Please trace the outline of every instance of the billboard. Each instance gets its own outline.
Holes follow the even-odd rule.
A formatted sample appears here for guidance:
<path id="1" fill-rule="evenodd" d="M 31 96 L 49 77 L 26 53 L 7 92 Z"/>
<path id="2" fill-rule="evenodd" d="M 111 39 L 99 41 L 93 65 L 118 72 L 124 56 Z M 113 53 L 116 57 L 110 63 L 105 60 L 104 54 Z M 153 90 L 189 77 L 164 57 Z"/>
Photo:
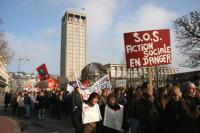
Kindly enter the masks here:
<path id="1" fill-rule="evenodd" d="M 169 29 L 162 29 L 160 30 L 138 31 L 136 32 L 124 33 L 125 54 L 126 58 L 126 64 L 128 68 L 157 66 L 158 65 L 171 64 L 171 56 L 170 37 L 170 33 Z"/>

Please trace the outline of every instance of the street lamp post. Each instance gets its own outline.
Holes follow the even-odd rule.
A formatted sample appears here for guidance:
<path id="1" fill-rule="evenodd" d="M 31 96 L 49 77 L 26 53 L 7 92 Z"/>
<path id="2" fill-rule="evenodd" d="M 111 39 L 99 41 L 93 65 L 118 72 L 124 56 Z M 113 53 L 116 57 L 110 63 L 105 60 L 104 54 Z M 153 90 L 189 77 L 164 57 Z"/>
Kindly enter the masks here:
<path id="1" fill-rule="evenodd" d="M 26 57 L 22 58 L 19 57 L 18 64 L 18 74 L 20 71 L 20 62 L 24 60 L 29 61 L 30 61 L 30 59 Z"/>
<path id="2" fill-rule="evenodd" d="M 21 61 L 26 60 L 27 61 L 31 60 L 30 59 L 26 57 L 22 58 L 19 57 L 18 64 L 18 70 L 17 75 L 18 73 L 17 80 L 17 92 L 19 89 L 19 84 L 20 86 L 19 79 L 20 79 L 19 75 L 20 69 L 20 65 Z"/>

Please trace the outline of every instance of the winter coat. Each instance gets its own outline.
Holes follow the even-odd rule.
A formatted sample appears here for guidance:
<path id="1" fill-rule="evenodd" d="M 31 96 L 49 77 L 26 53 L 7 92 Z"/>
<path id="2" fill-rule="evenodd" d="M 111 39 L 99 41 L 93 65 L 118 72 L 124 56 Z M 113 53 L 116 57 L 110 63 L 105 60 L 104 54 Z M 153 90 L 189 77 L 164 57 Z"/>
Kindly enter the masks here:
<path id="1" fill-rule="evenodd" d="M 39 96 L 38 95 L 36 99 L 38 102 L 37 106 L 38 104 L 38 109 L 44 109 L 45 107 L 45 97 L 40 95 Z"/>
<path id="2" fill-rule="evenodd" d="M 4 100 L 4 104 L 9 104 L 11 101 L 11 94 L 9 93 L 5 93 Z"/>
<path id="3" fill-rule="evenodd" d="M 196 117 L 195 119 L 195 115 L 191 112 L 193 110 L 190 110 L 190 106 L 194 106 L 193 103 L 191 103 L 190 99 L 189 101 L 182 99 L 181 100 L 177 102 L 173 101 L 171 101 L 167 104 L 165 112 L 165 114 L 166 126 L 165 124 L 166 133 L 176 132 L 177 133 L 199 133 L 198 128 L 200 122 Z M 188 104 L 189 103 L 191 104 Z"/>
<path id="4" fill-rule="evenodd" d="M 83 129 L 82 116 L 82 106 L 80 105 L 78 106 L 76 106 L 73 110 L 71 117 L 71 119 L 74 129 L 75 127 L 76 132 L 83 133 Z"/>
<path id="5" fill-rule="evenodd" d="M 161 123 L 160 110 L 157 102 L 156 101 L 155 99 L 154 102 L 152 102 L 146 98 L 142 98 L 138 100 L 136 104 L 136 113 L 137 117 L 140 121 L 141 131 L 143 133 L 161 133 Z"/>

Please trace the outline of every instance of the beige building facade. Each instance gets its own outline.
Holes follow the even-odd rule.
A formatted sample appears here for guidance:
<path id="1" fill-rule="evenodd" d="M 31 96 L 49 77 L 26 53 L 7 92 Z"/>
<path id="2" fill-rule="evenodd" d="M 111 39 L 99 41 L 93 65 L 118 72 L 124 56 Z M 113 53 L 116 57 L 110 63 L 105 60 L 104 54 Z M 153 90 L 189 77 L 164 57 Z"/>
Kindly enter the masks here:
<path id="1" fill-rule="evenodd" d="M 66 11 L 62 19 L 61 39 L 61 54 L 60 73 L 61 77 L 65 77 L 66 78 L 70 81 L 72 81 L 81 76 L 81 71 L 85 66 L 87 62 L 87 17 L 85 13 L 78 12 L 72 11 Z"/>
<path id="2" fill-rule="evenodd" d="M 37 75 L 36 75 L 32 73 L 16 72 L 17 73 L 10 72 L 9 75 L 9 86 L 11 90 L 15 92 L 16 91 L 25 91 L 23 90 L 31 91 L 35 91 L 35 85 L 37 84 L 38 80 L 38 79 Z"/>
<path id="3" fill-rule="evenodd" d="M 0 61 L 0 94 L 1 92 L 10 91 L 9 86 L 8 88 L 9 76 L 7 71 L 6 64 L 4 62 Z"/>

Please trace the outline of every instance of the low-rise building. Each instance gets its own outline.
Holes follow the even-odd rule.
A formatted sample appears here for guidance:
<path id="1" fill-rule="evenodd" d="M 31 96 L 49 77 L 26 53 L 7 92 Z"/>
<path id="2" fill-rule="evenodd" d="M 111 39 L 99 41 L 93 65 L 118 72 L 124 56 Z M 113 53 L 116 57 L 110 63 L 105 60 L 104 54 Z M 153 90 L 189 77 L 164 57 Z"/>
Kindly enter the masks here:
<path id="1" fill-rule="evenodd" d="M 10 72 L 9 74 L 10 78 L 9 83 L 10 88 L 14 91 L 32 90 L 34 90 L 35 86 L 36 82 L 37 84 L 38 78 L 35 74 L 31 73 L 32 74 L 22 72 L 16 73 L 18 72 L 14 73 Z"/>
<path id="2" fill-rule="evenodd" d="M 148 67 L 136 68 L 127 68 L 125 64 L 107 64 L 103 66 L 107 69 L 107 71 L 110 75 L 111 81 L 111 85 L 112 83 L 113 87 L 126 86 L 124 85 L 132 86 L 136 86 L 141 85 L 142 82 L 147 81 L 148 77 Z M 166 84 L 167 76 L 171 74 L 175 74 L 179 72 L 179 69 L 177 68 L 173 68 L 165 66 L 158 66 L 156 67 L 151 67 L 153 84 L 156 87 L 160 87 L 165 85 Z"/>

